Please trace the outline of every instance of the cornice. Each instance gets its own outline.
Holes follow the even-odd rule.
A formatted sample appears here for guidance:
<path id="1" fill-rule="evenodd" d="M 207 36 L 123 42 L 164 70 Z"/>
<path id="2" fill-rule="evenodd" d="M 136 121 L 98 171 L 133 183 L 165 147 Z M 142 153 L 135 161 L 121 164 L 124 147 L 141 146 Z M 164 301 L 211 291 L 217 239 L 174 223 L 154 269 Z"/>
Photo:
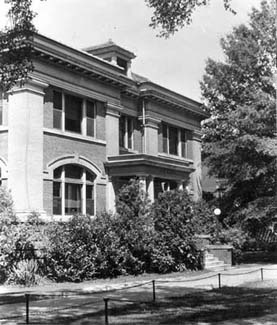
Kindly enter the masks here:
<path id="1" fill-rule="evenodd" d="M 201 109 L 202 104 L 175 92 L 158 85 L 148 81 L 147 82 L 143 82 L 139 85 L 140 93 L 140 98 L 152 99 L 152 100 L 166 104 L 176 108 L 185 110 L 196 116 L 202 120 L 210 116 Z"/>
<path id="2" fill-rule="evenodd" d="M 122 74 L 122 69 L 104 60 L 82 51 L 80 51 L 60 43 L 41 35 L 37 34 L 34 36 L 33 51 L 34 56 L 40 60 L 61 66 L 66 69 L 71 70 L 77 73 L 80 73 L 98 80 L 109 83 L 120 88 L 131 87 L 135 86 L 135 82 Z"/>

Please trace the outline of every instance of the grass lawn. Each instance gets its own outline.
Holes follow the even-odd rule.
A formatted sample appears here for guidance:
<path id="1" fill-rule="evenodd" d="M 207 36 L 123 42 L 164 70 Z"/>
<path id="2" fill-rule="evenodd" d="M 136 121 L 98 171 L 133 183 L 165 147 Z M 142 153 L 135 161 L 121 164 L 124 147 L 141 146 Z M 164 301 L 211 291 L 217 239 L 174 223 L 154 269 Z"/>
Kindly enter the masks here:
<path id="1" fill-rule="evenodd" d="M 247 283 L 242 287 L 227 287 L 206 291 L 196 291 L 192 289 L 184 294 L 177 295 L 178 291 L 176 287 L 176 295 L 171 291 L 172 295 L 164 295 L 163 299 L 154 304 L 139 304 L 116 306 L 110 310 L 110 323 L 119 325 L 124 324 L 188 324 L 234 324 L 238 325 L 261 324 L 277 324 L 277 280 L 272 281 L 256 282 Z M 77 323 L 81 325 L 87 323 Z"/>

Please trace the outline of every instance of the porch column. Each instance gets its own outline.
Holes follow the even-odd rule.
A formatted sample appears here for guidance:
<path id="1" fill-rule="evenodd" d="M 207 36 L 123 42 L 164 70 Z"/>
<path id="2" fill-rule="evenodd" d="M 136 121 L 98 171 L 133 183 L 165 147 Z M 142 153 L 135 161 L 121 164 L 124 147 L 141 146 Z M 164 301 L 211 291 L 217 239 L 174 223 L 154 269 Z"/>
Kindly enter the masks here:
<path id="1" fill-rule="evenodd" d="M 108 180 L 106 190 L 106 210 L 112 212 L 110 213 L 114 213 L 116 212 L 115 205 L 115 193 L 114 186 L 112 181 L 113 179 L 112 177 L 108 177 Z"/>
<path id="2" fill-rule="evenodd" d="M 139 178 L 139 182 L 141 187 L 144 192 L 147 192 L 147 190 L 146 177 L 144 176 L 140 176 Z"/>
<path id="3" fill-rule="evenodd" d="M 15 212 L 19 215 L 25 216 L 35 211 L 41 214 L 46 214 L 43 210 L 43 119 L 44 97 L 44 90 L 48 85 L 40 80 L 31 78 L 21 87 L 16 87 L 9 92 L 9 108 L 8 112 L 9 116 L 8 149 L 8 171 L 9 175 L 8 182 L 8 186 L 11 191 L 14 204 Z"/>
<path id="4" fill-rule="evenodd" d="M 192 135 L 192 153 L 194 164 L 195 171 L 191 174 L 191 182 L 193 193 L 193 198 L 196 202 L 197 201 L 202 198 L 202 194 L 201 179 L 202 175 L 201 160 L 201 131 L 194 130 L 193 134 Z"/>
<path id="5" fill-rule="evenodd" d="M 151 176 L 149 176 L 148 179 L 147 186 L 148 184 L 147 189 L 148 197 L 152 203 L 153 201 L 154 203 L 154 178 Z"/>
<path id="6" fill-rule="evenodd" d="M 177 184 L 177 189 L 179 190 L 183 190 L 184 189 L 183 185 L 184 181 L 182 180 L 180 181 L 178 181 Z"/>

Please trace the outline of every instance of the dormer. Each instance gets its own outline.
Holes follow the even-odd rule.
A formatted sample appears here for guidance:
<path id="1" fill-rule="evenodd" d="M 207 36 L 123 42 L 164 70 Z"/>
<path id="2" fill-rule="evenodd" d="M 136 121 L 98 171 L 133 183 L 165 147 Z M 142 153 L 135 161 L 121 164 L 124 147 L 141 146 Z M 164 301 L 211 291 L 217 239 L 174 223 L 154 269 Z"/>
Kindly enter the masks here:
<path id="1" fill-rule="evenodd" d="M 136 57 L 134 53 L 127 50 L 121 47 L 116 44 L 111 40 L 107 41 L 109 42 L 103 44 L 86 48 L 83 50 L 93 55 L 97 56 L 114 64 L 122 68 L 123 69 L 123 73 L 130 77 L 131 73 L 131 64 L 132 60 Z"/>

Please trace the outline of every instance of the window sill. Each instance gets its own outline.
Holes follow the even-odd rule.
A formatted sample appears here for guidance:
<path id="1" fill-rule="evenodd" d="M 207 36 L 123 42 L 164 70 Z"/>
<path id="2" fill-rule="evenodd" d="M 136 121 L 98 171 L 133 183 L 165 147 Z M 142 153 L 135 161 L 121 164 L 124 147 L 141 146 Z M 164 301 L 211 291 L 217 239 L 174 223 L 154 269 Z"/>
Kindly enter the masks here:
<path id="1" fill-rule="evenodd" d="M 137 150 L 129 149 L 128 149 L 124 147 L 119 147 L 120 154 L 138 154 L 138 151 Z"/>
<path id="2" fill-rule="evenodd" d="M 63 131 L 56 129 L 44 128 L 43 131 L 44 133 L 49 134 L 56 135 L 61 137 L 84 141 L 97 144 L 106 145 L 106 141 L 98 139 L 80 134 L 67 131 Z"/>
<path id="3" fill-rule="evenodd" d="M 0 132 L 8 132 L 8 126 L 4 125 L 0 125 Z"/>
<path id="4" fill-rule="evenodd" d="M 175 155 L 163 153 L 158 153 L 158 156 L 163 157 L 170 158 L 175 160 L 186 161 L 193 162 L 193 160 L 185 157 L 182 157 Z"/>
<path id="5" fill-rule="evenodd" d="M 52 215 L 52 218 L 51 216 L 52 221 L 61 222 L 69 222 L 69 220 L 75 215 Z M 89 217 L 94 218 L 94 216 L 91 216 Z"/>

